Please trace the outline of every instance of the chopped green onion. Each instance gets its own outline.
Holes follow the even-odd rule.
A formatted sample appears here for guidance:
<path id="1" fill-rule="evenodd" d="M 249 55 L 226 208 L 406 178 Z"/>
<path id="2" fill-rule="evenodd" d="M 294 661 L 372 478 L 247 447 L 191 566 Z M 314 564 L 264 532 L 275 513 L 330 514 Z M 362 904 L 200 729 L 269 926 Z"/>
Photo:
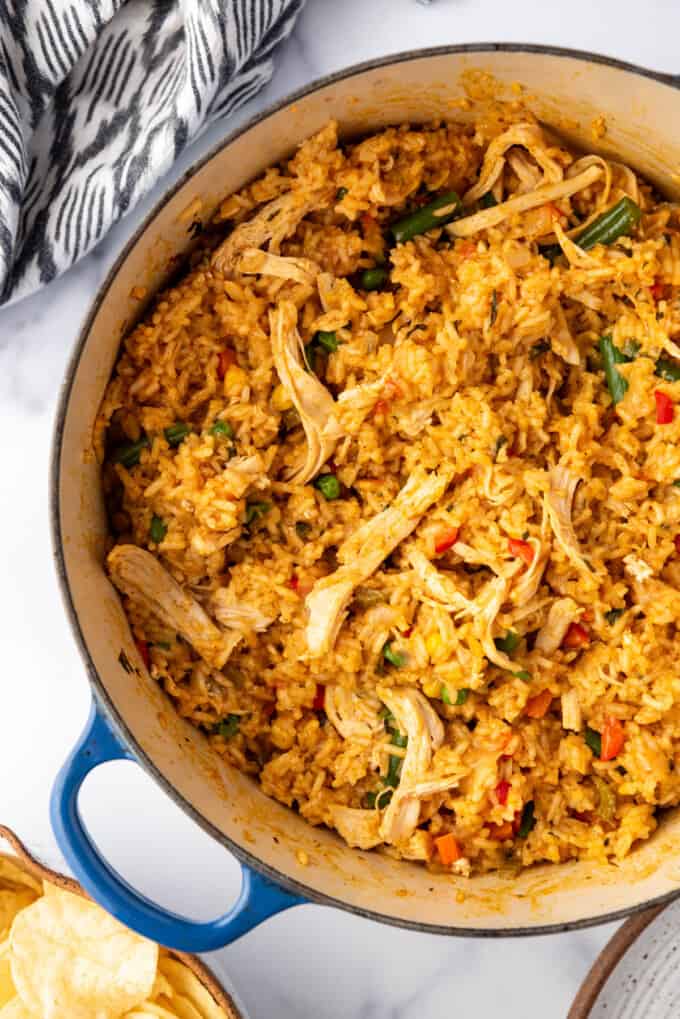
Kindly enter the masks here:
<path id="1" fill-rule="evenodd" d="M 497 649 L 507 654 L 512 654 L 517 648 L 521 641 L 520 635 L 510 629 L 503 637 L 498 637 L 494 639 L 494 643 Z"/>
<path id="2" fill-rule="evenodd" d="M 405 735 L 397 731 L 393 731 L 391 739 L 391 744 L 400 748 L 406 748 L 408 741 L 408 737 Z"/>
<path id="3" fill-rule="evenodd" d="M 468 688 L 462 688 L 458 690 L 455 702 L 455 706 L 461 706 L 465 704 L 468 698 L 470 692 Z"/>
<path id="4" fill-rule="evenodd" d="M 389 732 L 391 723 L 395 721 L 393 714 L 387 706 L 383 705 L 378 713 L 378 717 L 384 719 L 385 727 Z"/>
<path id="5" fill-rule="evenodd" d="M 529 800 L 524 806 L 521 817 L 520 825 L 517 834 L 517 838 L 526 838 L 534 827 L 536 822 L 535 815 L 535 805 L 533 800 Z"/>
<path id="6" fill-rule="evenodd" d="M 390 755 L 387 774 L 382 780 L 384 785 L 394 788 L 398 787 L 400 779 L 401 769 L 403 761 L 402 758 L 396 755 Z"/>
<path id="7" fill-rule="evenodd" d="M 309 370 L 313 373 L 317 374 L 317 368 L 316 364 L 317 356 L 320 353 L 313 339 L 304 348 L 304 359 Z"/>
<path id="8" fill-rule="evenodd" d="M 223 437 L 231 439 L 234 437 L 234 430 L 231 424 L 227 421 L 220 419 L 215 421 L 210 430 L 211 435 Z"/>
<path id="9" fill-rule="evenodd" d="M 312 526 L 308 523 L 304 521 L 297 521 L 295 524 L 295 528 L 297 536 L 302 540 L 306 540 L 309 536 L 312 530 Z"/>
<path id="10" fill-rule="evenodd" d="M 272 508 L 272 503 L 265 501 L 255 501 L 247 503 L 245 514 L 245 524 L 248 526 L 266 515 Z"/>
<path id="11" fill-rule="evenodd" d="M 446 685 L 441 686 L 440 694 L 441 700 L 447 705 L 452 706 L 453 704 Z"/>
<path id="12" fill-rule="evenodd" d="M 616 365 L 622 363 L 628 363 L 631 359 L 627 356 L 614 345 L 611 336 L 605 335 L 600 338 L 599 345 L 606 381 L 614 404 L 618 403 L 624 396 L 628 388 L 628 382 L 619 372 Z"/>
<path id="13" fill-rule="evenodd" d="M 613 820 L 616 814 L 617 800 L 616 793 L 608 783 L 598 775 L 594 775 L 593 779 L 598 795 L 598 800 L 597 813 L 603 820 L 608 822 Z"/>
<path id="14" fill-rule="evenodd" d="M 513 676 L 520 679 L 524 681 L 531 681 L 531 674 L 526 670 L 518 670 L 520 671 L 513 672 Z"/>
<path id="15" fill-rule="evenodd" d="M 426 205 L 394 223 L 390 229 L 396 243 L 404 243 L 416 236 L 443 225 L 454 219 L 459 213 L 462 207 L 458 194 L 454 190 L 441 195 Z"/>
<path id="16" fill-rule="evenodd" d="M 680 488 L 680 479 L 676 479 L 672 484 L 674 488 L 675 487 Z"/>
<path id="17" fill-rule="evenodd" d="M 394 651 L 389 641 L 385 643 L 385 644 L 382 651 L 383 657 L 387 662 L 397 668 L 403 667 L 406 663 L 407 659 L 405 653 Z"/>
<path id="18" fill-rule="evenodd" d="M 498 203 L 495 197 L 491 191 L 489 191 L 479 200 L 478 204 L 481 209 L 485 209 L 493 207 L 497 205 Z"/>
<path id="19" fill-rule="evenodd" d="M 629 338 L 624 343 L 622 350 L 622 352 L 626 358 L 630 361 L 634 360 L 637 356 L 641 348 L 638 342 Z"/>
<path id="20" fill-rule="evenodd" d="M 218 734 L 227 740 L 232 738 L 238 733 L 240 725 L 240 716 L 232 713 L 227 716 L 227 718 L 219 723 L 217 730 Z"/>
<path id="21" fill-rule="evenodd" d="M 493 326 L 496 320 L 497 316 L 497 293 L 496 289 L 493 289 L 492 293 L 490 315 L 490 326 Z"/>
<path id="22" fill-rule="evenodd" d="M 140 455 L 142 450 L 149 447 L 150 443 L 148 438 L 144 437 L 133 443 L 121 447 L 114 453 L 114 461 L 129 469 L 139 463 Z"/>
<path id="23" fill-rule="evenodd" d="M 610 610 L 605 613 L 605 619 L 610 626 L 614 625 L 614 624 L 623 614 L 625 610 L 622 608 L 617 608 Z"/>
<path id="24" fill-rule="evenodd" d="M 366 269 L 361 273 L 360 282 L 362 289 L 370 291 L 379 289 L 387 279 L 389 274 L 387 269 L 383 267 L 377 266 L 370 269 Z"/>
<path id="25" fill-rule="evenodd" d="M 601 756 L 601 734 L 587 726 L 584 735 L 584 739 L 586 743 L 591 750 L 594 756 L 599 759 Z"/>
<path id="26" fill-rule="evenodd" d="M 655 374 L 660 377 L 669 382 L 675 382 L 680 381 L 680 363 L 669 358 L 662 357 L 657 360 L 655 370 Z"/>
<path id="27" fill-rule="evenodd" d="M 151 520 L 149 532 L 151 540 L 157 544 L 163 541 L 167 533 L 168 528 L 167 525 L 162 518 L 154 514 Z"/>
<path id="28" fill-rule="evenodd" d="M 168 444 L 172 447 L 177 447 L 191 431 L 190 426 L 182 422 L 177 422 L 164 430 L 164 434 Z"/>
<path id="29" fill-rule="evenodd" d="M 322 494 L 326 500 L 330 501 L 338 499 L 341 493 L 341 489 L 340 482 L 334 474 L 326 474 L 320 476 L 314 481 L 314 485 Z"/>
<path id="30" fill-rule="evenodd" d="M 319 330 L 315 335 L 314 340 L 323 347 L 326 351 L 331 352 L 337 351 L 340 342 L 337 338 L 336 331 L 329 331 Z"/>
<path id="31" fill-rule="evenodd" d="M 345 187 L 341 187 L 337 190 L 335 198 L 337 204 L 342 201 L 348 193 L 348 189 Z"/>

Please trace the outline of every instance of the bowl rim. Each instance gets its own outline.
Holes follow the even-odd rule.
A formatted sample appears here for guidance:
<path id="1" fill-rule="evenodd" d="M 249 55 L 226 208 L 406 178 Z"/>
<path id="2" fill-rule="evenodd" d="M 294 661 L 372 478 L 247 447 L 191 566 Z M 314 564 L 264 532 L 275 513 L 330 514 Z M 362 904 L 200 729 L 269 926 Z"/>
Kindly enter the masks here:
<path id="1" fill-rule="evenodd" d="M 134 758 L 174 802 L 204 831 L 225 847 L 242 864 L 264 875 L 276 884 L 313 904 L 331 906 L 376 922 L 424 933 L 463 937 L 488 938 L 533 936 L 579 930 L 628 918 L 656 906 L 663 906 L 680 895 L 680 890 L 594 917 L 532 926 L 472 928 L 435 924 L 398 917 L 351 903 L 311 888 L 262 861 L 222 832 L 173 786 L 138 743 L 112 701 L 99 676 L 80 625 L 67 573 L 61 527 L 60 508 L 61 457 L 66 417 L 79 363 L 94 320 L 107 297 L 111 285 L 129 255 L 161 210 L 184 185 L 209 162 L 255 126 L 290 105 L 328 86 L 370 71 L 428 58 L 463 54 L 522 53 L 573 60 L 605 66 L 673 88 L 680 91 L 680 77 L 591 51 L 549 45 L 515 42 L 477 42 L 445 45 L 401 51 L 354 64 L 318 78 L 277 100 L 229 131 L 204 154 L 193 161 L 179 177 L 165 189 L 128 238 L 99 285 L 95 296 L 83 320 L 67 364 L 56 405 L 49 463 L 48 510 L 53 558 L 63 605 L 98 708 L 121 741 L 132 751 Z"/>

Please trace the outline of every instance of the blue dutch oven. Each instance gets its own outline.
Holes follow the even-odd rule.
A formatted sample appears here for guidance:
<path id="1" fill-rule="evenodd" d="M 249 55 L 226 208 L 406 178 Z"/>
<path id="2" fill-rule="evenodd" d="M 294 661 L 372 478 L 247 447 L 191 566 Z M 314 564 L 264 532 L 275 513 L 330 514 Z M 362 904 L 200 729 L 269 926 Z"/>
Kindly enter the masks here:
<path id="1" fill-rule="evenodd" d="M 668 813 L 655 836 L 616 868 L 585 862 L 536 868 L 516 878 L 496 874 L 465 880 L 376 853 L 361 853 L 265 796 L 253 781 L 218 761 L 199 732 L 179 718 L 140 660 L 117 596 L 104 573 L 106 526 L 98 466 L 93 450 L 93 424 L 123 336 L 142 309 L 134 295 L 141 284 L 152 293 L 163 286 L 179 257 L 191 247 L 190 221 L 209 219 L 222 198 L 290 153 L 294 145 L 335 117 L 346 136 L 393 124 L 476 114 L 452 102 L 465 97 L 472 70 L 494 76 L 497 97 L 517 100 L 516 82 L 522 83 L 528 107 L 577 147 L 592 150 L 591 122 L 604 115 L 608 127 L 602 150 L 632 165 L 668 192 L 678 188 L 672 176 L 680 165 L 680 99 L 677 80 L 590 54 L 533 46 L 484 44 L 406 53 L 356 67 L 320 81 L 251 121 L 195 166 L 162 200 L 129 242 L 99 292 L 76 345 L 58 408 L 51 480 L 52 525 L 56 560 L 66 607 L 93 688 L 93 710 L 84 732 L 57 779 L 50 808 L 56 837 L 72 871 L 93 898 L 130 927 L 167 946 L 188 951 L 209 951 L 227 944 L 273 914 L 305 900 L 333 905 L 380 921 L 435 933 L 465 935 L 534 934 L 613 920 L 676 895 L 680 823 L 677 812 Z M 195 923 L 160 908 L 131 888 L 102 858 L 89 837 L 78 811 L 78 791 L 88 772 L 113 759 L 133 759 L 146 769 L 179 806 L 244 864 L 240 900 L 223 917 L 208 923 Z"/>

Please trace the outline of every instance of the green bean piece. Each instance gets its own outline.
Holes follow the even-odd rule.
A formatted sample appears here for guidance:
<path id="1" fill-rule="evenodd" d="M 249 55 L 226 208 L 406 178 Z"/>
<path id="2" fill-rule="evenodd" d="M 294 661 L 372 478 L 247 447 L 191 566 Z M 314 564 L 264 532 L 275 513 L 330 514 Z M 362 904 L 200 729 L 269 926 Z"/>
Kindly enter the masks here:
<path id="1" fill-rule="evenodd" d="M 628 382 L 619 372 L 616 365 L 622 363 L 629 363 L 631 359 L 627 356 L 614 345 L 611 336 L 605 335 L 600 338 L 599 345 L 607 385 L 614 404 L 618 403 L 624 397 L 628 387 Z"/>
<path id="2" fill-rule="evenodd" d="M 344 199 L 348 192 L 348 189 L 345 187 L 339 187 L 336 193 L 335 199 L 336 203 L 340 202 Z"/>
<path id="3" fill-rule="evenodd" d="M 148 438 L 144 437 L 133 443 L 121 447 L 114 453 L 114 461 L 129 469 L 139 463 L 141 451 L 150 446 L 150 442 Z"/>
<path id="4" fill-rule="evenodd" d="M 593 775 L 593 781 L 598 794 L 598 804 L 596 811 L 603 820 L 608 822 L 613 820 L 616 814 L 617 800 L 616 794 L 609 783 L 597 775 Z"/>
<path id="5" fill-rule="evenodd" d="M 390 229 L 396 243 L 404 243 L 416 236 L 443 225 L 454 219 L 463 207 L 457 192 L 451 191 L 441 195 L 428 204 L 420 208 L 393 224 Z"/>
<path id="6" fill-rule="evenodd" d="M 338 339 L 335 331 L 327 331 L 319 330 L 315 335 L 314 340 L 319 344 L 327 351 L 331 353 L 337 351 L 340 342 Z"/>
<path id="7" fill-rule="evenodd" d="M 511 654 L 516 650 L 522 638 L 516 632 L 509 630 L 504 637 L 498 637 L 494 639 L 494 643 L 497 649 L 507 654 Z"/>
<path id="8" fill-rule="evenodd" d="M 620 237 L 629 234 L 641 219 L 641 211 L 638 205 L 626 196 L 598 217 L 575 238 L 575 243 L 585 250 L 589 250 L 598 244 L 610 245 Z"/>
<path id="9" fill-rule="evenodd" d="M 402 764 L 402 758 L 395 755 L 390 755 L 387 774 L 382 780 L 384 785 L 394 788 L 397 788 L 399 784 Z"/>
<path id="10" fill-rule="evenodd" d="M 468 688 L 462 688 L 458 690 L 455 702 L 455 706 L 461 706 L 465 704 L 468 698 L 470 692 Z"/>
<path id="11" fill-rule="evenodd" d="M 669 382 L 675 382 L 680 381 L 680 363 L 670 358 L 661 357 L 657 360 L 655 370 L 656 375 Z"/>
<path id="12" fill-rule="evenodd" d="M 453 706 L 453 701 L 452 701 L 446 685 L 442 685 L 440 692 L 440 697 L 443 703 L 449 706 Z"/>
<path id="13" fill-rule="evenodd" d="M 615 608 L 610 610 L 605 613 L 605 619 L 609 626 L 613 626 L 618 619 L 622 616 L 625 610 L 622 608 Z"/>
<path id="14" fill-rule="evenodd" d="M 247 503 L 245 514 L 245 524 L 248 526 L 266 515 L 272 509 L 272 503 L 265 501 L 255 501 Z"/>
<path id="15" fill-rule="evenodd" d="M 167 533 L 168 528 L 167 525 L 162 518 L 154 514 L 151 520 L 149 533 L 152 541 L 158 544 L 162 541 Z"/>
<path id="16" fill-rule="evenodd" d="M 383 657 L 387 662 L 397 668 L 403 667 L 406 663 L 406 655 L 400 652 L 394 651 L 391 645 L 391 642 L 387 641 L 383 648 Z"/>
<path id="17" fill-rule="evenodd" d="M 371 291 L 379 289 L 387 279 L 389 274 L 387 269 L 379 266 L 369 269 L 365 269 L 361 274 L 360 280 L 362 288 L 367 291 Z"/>
<path id="18" fill-rule="evenodd" d="M 584 739 L 586 743 L 591 750 L 594 756 L 599 759 L 601 756 L 601 734 L 587 726 L 584 735 Z"/>
<path id="19" fill-rule="evenodd" d="M 218 734 L 226 740 L 233 738 L 238 733 L 240 725 L 240 716 L 232 713 L 227 716 L 227 718 L 220 722 L 217 729 Z"/>
<path id="20" fill-rule="evenodd" d="M 526 670 L 522 669 L 512 673 L 513 676 L 527 682 L 531 681 L 531 674 Z"/>
<path id="21" fill-rule="evenodd" d="M 319 476 L 314 482 L 314 486 L 320 491 L 327 501 L 332 501 L 338 499 L 341 493 L 341 488 L 340 483 L 335 475 L 330 473 Z"/>
<path id="22" fill-rule="evenodd" d="M 221 419 L 215 421 L 210 430 L 211 434 L 217 436 L 231 439 L 234 438 L 234 430 L 229 422 Z"/>
<path id="23" fill-rule="evenodd" d="M 403 749 L 406 748 L 408 741 L 408 737 L 405 735 L 397 731 L 393 731 L 391 739 L 391 744 L 398 747 Z"/>
<path id="24" fill-rule="evenodd" d="M 535 815 L 535 805 L 533 800 L 529 800 L 524 806 L 521 817 L 520 825 L 517 834 L 517 838 L 526 838 L 534 827 L 536 822 Z"/>
<path id="25" fill-rule="evenodd" d="M 182 422 L 177 422 L 163 431 L 168 444 L 172 447 L 176 447 L 181 444 L 181 443 L 191 431 L 190 426 Z"/>
<path id="26" fill-rule="evenodd" d="M 609 245 L 613 243 L 620 237 L 628 234 L 641 218 L 641 210 L 634 201 L 626 196 L 609 209 L 604 212 L 579 234 L 574 237 L 574 243 L 585 250 L 589 250 L 599 243 Z M 552 244 L 541 249 L 541 254 L 551 262 L 563 252 L 559 244 Z"/>
<path id="27" fill-rule="evenodd" d="M 487 209 L 499 205 L 495 197 L 491 191 L 489 191 L 479 200 L 478 205 L 480 209 Z"/>

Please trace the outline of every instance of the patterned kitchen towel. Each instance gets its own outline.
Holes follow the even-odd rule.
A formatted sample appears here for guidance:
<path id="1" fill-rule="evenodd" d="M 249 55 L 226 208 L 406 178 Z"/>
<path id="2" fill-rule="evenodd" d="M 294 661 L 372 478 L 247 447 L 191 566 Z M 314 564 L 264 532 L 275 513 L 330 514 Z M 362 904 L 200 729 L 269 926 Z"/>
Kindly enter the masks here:
<path id="1" fill-rule="evenodd" d="M 271 78 L 273 49 L 288 35 L 305 0 L 0 0 L 0 303 L 21 298 L 54 279 L 92 248 L 119 218 L 129 211 L 208 123 L 226 115 L 253 96 Z"/>

